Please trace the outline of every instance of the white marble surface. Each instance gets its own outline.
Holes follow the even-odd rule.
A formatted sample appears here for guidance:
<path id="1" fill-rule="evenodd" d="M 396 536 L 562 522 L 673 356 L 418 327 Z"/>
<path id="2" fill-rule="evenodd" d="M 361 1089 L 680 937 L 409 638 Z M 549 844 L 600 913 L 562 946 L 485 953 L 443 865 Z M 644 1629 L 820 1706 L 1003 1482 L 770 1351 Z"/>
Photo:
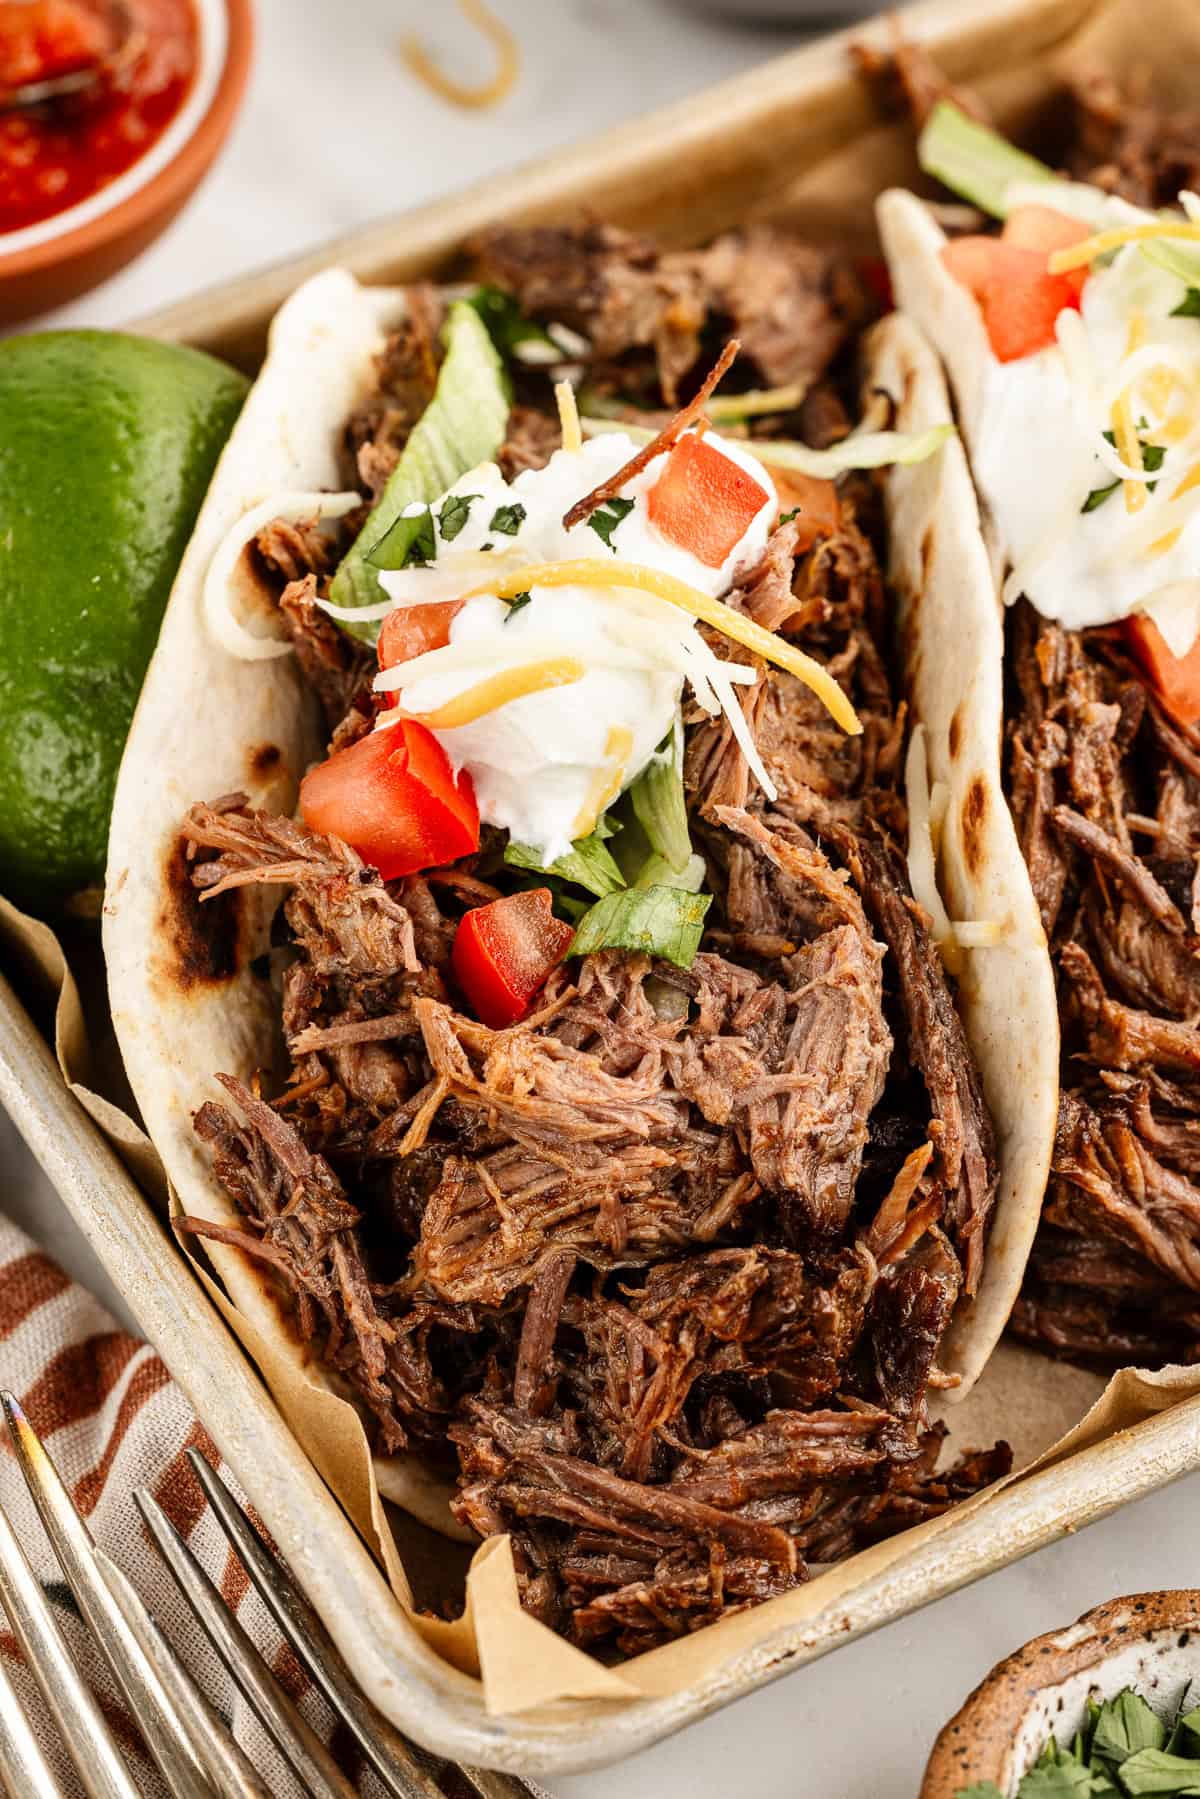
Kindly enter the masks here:
<path id="1" fill-rule="evenodd" d="M 225 157 L 189 210 L 138 264 L 59 318 L 115 325 L 202 286 L 536 154 L 703 85 L 794 42 L 797 32 L 718 22 L 667 0 L 500 0 L 521 35 L 526 63 L 520 88 L 501 109 L 476 116 L 453 112 L 409 83 L 393 52 L 402 27 L 417 23 L 448 45 L 455 31 L 446 0 L 258 0 L 261 40 L 250 99 Z M 994 1661 L 1026 1639 L 1118 1592 L 1190 1583 L 1198 1578 L 1191 1507 L 1200 1497 L 1200 1481 L 1194 1478 L 771 1687 L 616 1770 L 559 1781 L 559 1799 L 890 1799 L 912 1799 L 937 1728 Z M 0 1117 L 0 1201 L 69 1266 L 102 1290 L 86 1248 L 6 1120 Z M 795 0 L 795 17 L 814 9 Z"/>

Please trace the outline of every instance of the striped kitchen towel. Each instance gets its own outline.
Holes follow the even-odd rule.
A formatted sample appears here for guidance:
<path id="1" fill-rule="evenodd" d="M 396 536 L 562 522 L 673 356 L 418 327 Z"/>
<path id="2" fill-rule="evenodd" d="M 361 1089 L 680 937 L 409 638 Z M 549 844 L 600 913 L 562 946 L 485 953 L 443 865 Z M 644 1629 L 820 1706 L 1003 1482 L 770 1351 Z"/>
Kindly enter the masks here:
<path id="1" fill-rule="evenodd" d="M 110 1316 L 9 1221 L 0 1216 L 0 1386 L 16 1392 L 99 1544 L 120 1564 L 199 1683 L 229 1723 L 275 1796 L 300 1799 L 301 1789 L 286 1771 L 272 1743 L 226 1674 L 145 1533 L 131 1494 L 138 1485 L 150 1487 L 315 1730 L 326 1739 L 357 1790 L 368 1796 L 380 1791 L 372 1775 L 363 1773 L 356 1747 L 333 1716 L 273 1624 L 211 1514 L 186 1457 L 188 1447 L 198 1447 L 244 1504 L 239 1487 L 154 1349 L 118 1328 Z M 0 1499 L 58 1618 L 76 1663 L 89 1681 L 141 1792 L 169 1799 L 165 1784 L 147 1757 L 123 1697 L 75 1607 L 10 1451 L 0 1458 Z M 81 1792 L 36 1689 L 0 1611 L 0 1653 L 67 1793 Z"/>

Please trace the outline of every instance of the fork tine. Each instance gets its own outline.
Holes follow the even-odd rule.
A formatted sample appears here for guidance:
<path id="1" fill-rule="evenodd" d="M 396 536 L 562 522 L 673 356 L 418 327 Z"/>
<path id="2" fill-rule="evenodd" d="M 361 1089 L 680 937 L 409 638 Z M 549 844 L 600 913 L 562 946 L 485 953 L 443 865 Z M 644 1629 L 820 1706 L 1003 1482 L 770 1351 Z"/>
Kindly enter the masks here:
<path id="1" fill-rule="evenodd" d="M 119 1567 L 98 1547 L 95 1552 L 95 1566 L 111 1591 L 127 1625 L 148 1660 L 157 1670 L 175 1715 L 183 1721 L 208 1776 L 202 1792 L 209 1799 L 215 1789 L 222 1799 L 271 1799 L 270 1789 L 264 1784 L 242 1750 L 169 1647 L 155 1620 Z M 172 1799 L 177 1799 L 176 1789 L 172 1788 Z"/>
<path id="2" fill-rule="evenodd" d="M 47 1799 L 63 1799 L 62 1790 L 45 1759 L 5 1668 L 0 1661 L 0 1785 L 9 1799 L 26 1799 L 31 1793 Z"/>
<path id="3" fill-rule="evenodd" d="M 140 1726 L 146 1745 L 177 1799 L 210 1799 L 201 1764 L 185 1732 L 176 1723 L 160 1677 L 141 1650 L 113 1596 L 94 1566 L 95 1546 L 89 1529 L 80 1517 L 49 1456 L 13 1393 L 1 1392 L 0 1405 L 22 1473 L 63 1572 L 84 1617 L 113 1671 Z"/>
<path id="4" fill-rule="evenodd" d="M 217 1519 L 239 1555 L 255 1587 L 285 1637 L 333 1708 L 351 1732 L 389 1794 L 396 1799 L 442 1799 L 441 1789 L 426 1772 L 411 1749 L 356 1688 L 340 1656 L 316 1614 L 281 1563 L 272 1557 L 216 1472 L 199 1452 L 191 1448 L 187 1455 Z"/>
<path id="5" fill-rule="evenodd" d="M 154 1541 L 219 1656 L 299 1777 L 316 1799 L 357 1799 L 351 1786 L 267 1666 L 254 1645 L 189 1548 L 147 1489 L 138 1487 L 133 1495 Z"/>
<path id="6" fill-rule="evenodd" d="M 460 1771 L 481 1799 L 531 1799 L 532 1789 L 520 1778 L 505 1772 L 488 1770 L 464 1765 Z"/>
<path id="7" fill-rule="evenodd" d="M 138 1794 L 94 1698 L 76 1668 L 48 1602 L 21 1549 L 6 1513 L 0 1506 L 0 1599 L 16 1638 L 59 1729 L 89 1799 L 138 1799 Z"/>

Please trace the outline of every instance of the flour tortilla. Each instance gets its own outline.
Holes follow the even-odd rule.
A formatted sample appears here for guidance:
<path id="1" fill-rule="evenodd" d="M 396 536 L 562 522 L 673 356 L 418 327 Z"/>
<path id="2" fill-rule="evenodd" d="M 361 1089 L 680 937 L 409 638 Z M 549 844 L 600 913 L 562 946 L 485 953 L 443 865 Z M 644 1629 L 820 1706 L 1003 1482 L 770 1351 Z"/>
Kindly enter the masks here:
<path id="1" fill-rule="evenodd" d="M 276 318 L 264 367 L 217 471 L 173 591 L 121 766 L 111 831 L 103 932 L 114 1022 L 132 1087 L 184 1213 L 231 1225 L 238 1217 L 191 1125 L 204 1099 L 224 1100 L 217 1071 L 250 1080 L 256 1070 L 280 1065 L 282 1053 L 278 999 L 252 966 L 265 949 L 280 890 L 248 887 L 238 891 L 235 941 L 197 901 L 178 847 L 181 822 L 193 802 L 242 789 L 256 806 L 290 812 L 305 767 L 324 752 L 323 726 L 292 658 L 240 661 L 214 641 L 201 610 L 204 575 L 217 546 L 248 511 L 277 493 L 337 488 L 337 443 L 343 424 L 371 387 L 373 357 L 404 306 L 400 293 L 367 289 L 335 269 L 301 287 Z M 965 985 L 965 1011 L 1000 1134 L 1001 1195 L 980 1295 L 953 1324 L 945 1352 L 964 1393 L 987 1359 L 1018 1289 L 1046 1176 L 1054 1110 L 1054 993 L 1028 881 L 1000 794 L 998 620 L 965 461 L 954 442 L 933 461 L 891 477 L 894 576 L 906 592 L 915 696 L 929 727 L 934 778 L 947 780 L 962 848 L 947 859 L 952 916 L 1003 920 L 1005 947 L 971 954 Z M 354 1516 L 375 1515 L 379 1491 L 440 1531 L 463 1538 L 447 1507 L 447 1490 L 415 1458 L 395 1457 L 366 1466 L 366 1436 L 339 1380 L 301 1342 L 268 1270 L 233 1247 L 210 1241 L 205 1246 L 233 1304 L 229 1315 L 297 1434 Z M 870 384 L 895 392 L 901 428 L 922 428 L 949 415 L 937 361 L 909 325 L 894 320 L 872 338 Z M 272 601 L 243 557 L 237 603 L 251 630 L 275 632 Z M 957 757 L 945 747 L 953 717 L 963 722 Z"/>
<path id="2" fill-rule="evenodd" d="M 979 1292 L 960 1303 L 939 1354 L 939 1364 L 961 1380 L 945 1397 L 951 1405 L 968 1393 L 1004 1329 L 1019 1288 L 1038 1222 L 1051 1159 L 1058 1104 L 1059 1025 L 1053 973 L 1040 915 L 1002 787 L 1003 643 L 1002 610 L 965 451 L 957 438 L 927 461 L 893 469 L 888 477 L 889 577 L 899 608 L 905 674 L 915 719 L 924 725 L 930 784 L 945 783 L 949 798 L 941 840 L 940 890 L 952 920 L 994 922 L 1001 929 L 998 943 L 966 952 L 958 1003 L 978 1063 L 996 1136 L 1001 1177 Z M 921 432 L 951 417 L 945 381 L 932 347 L 910 319 L 898 311 L 876 326 L 867 343 L 868 386 L 886 391 L 896 406 L 896 429 Z"/>

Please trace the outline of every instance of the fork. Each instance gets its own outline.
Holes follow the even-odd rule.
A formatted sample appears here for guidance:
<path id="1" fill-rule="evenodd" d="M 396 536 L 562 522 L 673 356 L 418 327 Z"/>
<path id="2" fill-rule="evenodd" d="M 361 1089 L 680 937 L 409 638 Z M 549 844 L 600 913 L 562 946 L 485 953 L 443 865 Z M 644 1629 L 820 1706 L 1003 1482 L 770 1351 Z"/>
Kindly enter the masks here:
<path id="1" fill-rule="evenodd" d="M 18 1465 L 79 1610 L 112 1669 L 173 1799 L 275 1799 L 273 1794 L 177 1656 L 129 1580 L 93 1538 L 14 1395 L 0 1392 L 0 1409 Z M 325 1629 L 281 1562 L 271 1554 L 208 1462 L 193 1447 L 188 1456 L 216 1520 L 280 1631 L 393 1799 L 444 1799 L 436 1761 L 407 1743 L 359 1692 Z M 89 1799 L 138 1799 L 138 1788 L 93 1696 L 81 1675 L 5 1511 L 0 1506 L 0 1603 Z M 218 1655 L 310 1799 L 354 1799 L 354 1789 L 284 1690 L 192 1552 L 148 1490 L 139 1487 L 133 1496 L 153 1542 Z M 14 1799 L 62 1799 L 62 1791 L 0 1660 L 0 1783 Z M 483 1799 L 530 1799 L 531 1789 L 512 1775 L 446 1765 Z"/>

